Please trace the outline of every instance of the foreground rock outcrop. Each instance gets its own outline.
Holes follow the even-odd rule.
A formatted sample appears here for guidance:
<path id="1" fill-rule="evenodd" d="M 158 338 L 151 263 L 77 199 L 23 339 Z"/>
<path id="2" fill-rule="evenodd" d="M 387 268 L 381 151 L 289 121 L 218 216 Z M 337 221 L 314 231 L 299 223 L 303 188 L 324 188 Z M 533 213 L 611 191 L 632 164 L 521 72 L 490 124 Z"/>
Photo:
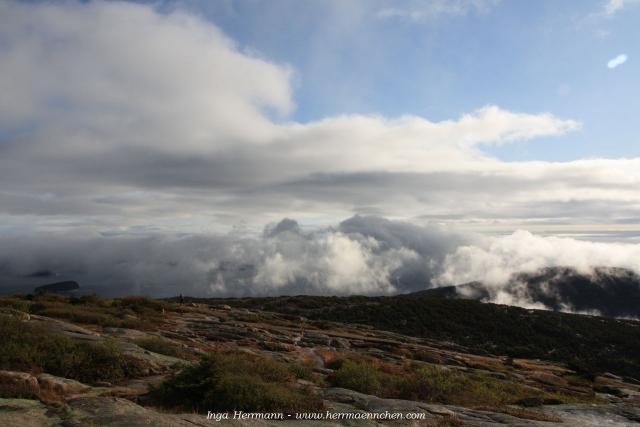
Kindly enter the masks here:
<path id="1" fill-rule="evenodd" d="M 474 354 L 459 345 L 383 331 L 364 325 L 312 321 L 303 317 L 215 304 L 188 303 L 162 306 L 150 321 L 145 321 L 139 329 L 101 325 L 86 321 L 81 324 L 6 308 L 1 314 L 67 337 L 75 342 L 92 343 L 111 343 L 136 366 L 135 376 L 112 382 L 100 381 L 86 383 L 41 372 L 0 371 L 0 426 L 164 426 L 225 425 L 260 426 L 283 425 L 280 421 L 245 419 L 216 422 L 206 418 L 206 411 L 191 412 L 158 408 L 148 397 L 149 388 L 198 361 L 201 356 L 213 352 L 234 351 L 258 356 L 309 370 L 305 379 L 298 379 L 295 386 L 305 388 L 322 399 L 324 410 L 333 414 L 374 413 L 424 413 L 423 420 L 388 421 L 341 419 L 315 421 L 290 419 L 285 425 L 350 425 L 369 426 L 392 425 L 477 426 L 631 426 L 640 423 L 640 385 L 631 379 L 611 374 L 600 375 L 592 380 L 582 378 L 566 366 L 555 362 Z M 480 398 L 469 405 L 382 397 L 386 390 L 370 394 L 332 385 L 340 359 L 365 360 L 393 375 L 399 375 L 410 366 L 438 367 L 450 373 L 524 391 L 523 398 L 517 402 L 483 405 Z"/>

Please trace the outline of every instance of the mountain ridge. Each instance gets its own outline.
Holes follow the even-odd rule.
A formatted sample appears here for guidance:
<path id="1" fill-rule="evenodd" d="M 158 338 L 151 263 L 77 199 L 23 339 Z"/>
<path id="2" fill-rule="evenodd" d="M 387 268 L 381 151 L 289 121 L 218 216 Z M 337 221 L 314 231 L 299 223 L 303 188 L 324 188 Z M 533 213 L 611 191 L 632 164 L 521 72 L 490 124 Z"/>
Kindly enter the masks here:
<path id="1" fill-rule="evenodd" d="M 582 272 L 570 267 L 547 267 L 534 272 L 515 273 L 505 285 L 497 286 L 476 281 L 454 286 L 434 288 L 416 292 L 408 295 L 435 297 L 470 299 L 485 302 L 503 303 L 519 306 L 577 313 L 600 315 L 610 317 L 627 317 L 636 318 L 640 317 L 640 275 L 629 269 L 606 267 L 595 267 L 589 272 Z"/>

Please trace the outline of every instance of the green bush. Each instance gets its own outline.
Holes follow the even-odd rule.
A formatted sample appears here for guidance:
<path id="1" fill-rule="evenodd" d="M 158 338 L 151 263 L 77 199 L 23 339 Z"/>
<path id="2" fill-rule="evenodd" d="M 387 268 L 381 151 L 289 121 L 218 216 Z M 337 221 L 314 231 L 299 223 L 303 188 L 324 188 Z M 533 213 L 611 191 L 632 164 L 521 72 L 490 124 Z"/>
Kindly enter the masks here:
<path id="1" fill-rule="evenodd" d="M 152 387 L 150 395 L 153 400 L 162 406 L 190 410 L 231 411 L 235 410 L 254 411 L 296 411 L 315 410 L 322 407 L 321 400 L 303 388 L 296 388 L 292 381 L 294 377 L 287 365 L 262 357 L 243 353 L 214 353 L 203 358 L 198 364 L 187 367 L 178 374 L 156 387 Z"/>
<path id="2" fill-rule="evenodd" d="M 481 373 L 463 373 L 455 370 L 434 366 L 423 366 L 413 369 L 395 380 L 395 384 L 389 387 L 396 397 L 412 400 L 418 400 L 433 403 L 441 403 L 468 406 L 479 406 L 500 407 L 504 405 L 515 403 L 523 398 L 540 396 L 544 393 L 525 386 L 508 381 L 495 379 Z"/>
<path id="3" fill-rule="evenodd" d="M 170 308 L 170 304 L 164 301 L 156 300 L 142 296 L 129 296 L 125 297 L 119 298 L 113 300 L 112 305 L 115 307 L 129 308 L 139 315 L 155 317 L 161 313 L 163 309 L 167 310 Z"/>
<path id="4" fill-rule="evenodd" d="M 384 375 L 376 369 L 373 364 L 363 361 L 358 362 L 350 360 L 345 360 L 341 362 L 340 367 L 337 371 L 333 373 L 329 380 L 335 386 L 353 390 L 368 394 L 379 394 L 381 390 L 381 377 Z"/>
<path id="5" fill-rule="evenodd" d="M 595 379 L 599 372 L 597 365 L 597 361 L 594 361 L 592 357 L 580 356 L 573 356 L 568 360 L 567 364 L 569 368 L 575 371 L 577 375 L 591 382 L 595 381 Z"/>
<path id="6" fill-rule="evenodd" d="M 29 307 L 30 309 L 31 302 L 27 300 L 20 299 L 13 297 L 0 297 L 0 307 L 4 307 L 13 309 L 25 312 L 29 312 Z"/>
<path id="7" fill-rule="evenodd" d="M 89 383 L 100 381 L 116 382 L 126 378 L 140 375 L 142 367 L 136 361 L 123 354 L 115 344 L 109 341 L 93 342 L 75 341 L 64 335 L 50 331 L 40 325 L 23 322 L 8 316 L 0 316 L 0 342 L 2 346 L 0 353 L 0 369 L 33 372 L 44 372 Z"/>
<path id="8" fill-rule="evenodd" d="M 425 366 L 417 369 L 399 378 L 396 385 L 399 396 L 405 399 L 414 400 L 421 400 L 429 402 L 450 403 L 453 394 L 470 388 L 472 382 L 464 374 L 441 368 L 431 367 Z"/>
<path id="9" fill-rule="evenodd" d="M 290 371 L 296 378 L 316 382 L 317 380 L 316 376 L 314 375 L 313 368 L 307 364 L 299 363 L 292 363 L 288 366 Z"/>
<path id="10" fill-rule="evenodd" d="M 184 356 L 184 352 L 180 346 L 160 337 L 151 337 L 139 339 L 134 341 L 137 345 L 149 351 L 156 353 L 179 358 Z"/>
<path id="11" fill-rule="evenodd" d="M 402 368 L 396 366 L 395 370 L 388 366 L 363 359 L 346 358 L 333 362 L 339 367 L 328 379 L 333 386 L 341 387 L 385 398 L 395 398 L 482 408 L 503 408 L 526 398 L 547 398 L 572 403 L 580 400 L 567 396 L 547 393 L 511 381 L 496 379 L 482 373 L 469 373 L 432 365 L 419 364 Z M 588 401 L 589 397 L 585 396 L 584 400 Z"/>
<path id="12" fill-rule="evenodd" d="M 104 298 L 95 294 L 87 294 L 89 295 L 84 295 L 77 297 L 69 297 L 69 304 L 80 305 L 85 305 L 97 307 L 109 307 L 111 304 L 110 300 Z"/>
<path id="13" fill-rule="evenodd" d="M 65 300 L 53 300 L 44 293 L 45 298 L 37 295 L 30 307 L 29 312 L 31 313 L 54 318 L 67 320 L 72 322 L 97 325 L 104 327 L 142 328 L 145 323 L 135 318 L 127 317 L 123 309 L 117 308 L 113 308 L 107 305 L 100 304 L 94 306 L 87 303 L 73 302 L 70 303 Z"/>

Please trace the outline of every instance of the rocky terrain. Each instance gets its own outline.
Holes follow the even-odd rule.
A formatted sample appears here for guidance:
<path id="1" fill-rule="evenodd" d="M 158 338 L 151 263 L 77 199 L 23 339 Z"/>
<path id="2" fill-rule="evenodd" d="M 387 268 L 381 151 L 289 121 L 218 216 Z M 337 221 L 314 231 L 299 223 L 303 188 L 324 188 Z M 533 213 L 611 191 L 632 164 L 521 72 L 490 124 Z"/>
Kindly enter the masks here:
<path id="1" fill-rule="evenodd" d="M 64 335 L 74 342 L 97 343 L 109 342 L 136 367 L 135 373 L 112 382 L 93 380 L 86 383 L 33 369 L 0 370 L 0 426 L 138 426 L 281 425 L 282 421 L 242 420 L 217 422 L 206 418 L 206 410 L 198 411 L 164 407 L 152 398 L 149 390 L 191 366 L 195 366 L 208 353 L 225 353 L 251 356 L 276 362 L 281 366 L 305 367 L 305 374 L 294 378 L 290 386 L 305 392 L 321 403 L 317 412 L 348 413 L 365 412 L 418 412 L 426 414 L 422 421 L 286 421 L 285 425 L 400 425 L 469 426 L 635 425 L 640 422 L 640 382 L 634 378 L 603 372 L 591 378 L 582 377 L 562 363 L 485 354 L 474 354 L 459 344 L 380 330 L 368 325 L 337 323 L 294 315 L 208 302 L 164 302 L 121 319 L 136 327 L 108 326 L 107 317 L 79 319 L 83 302 L 71 305 L 69 298 L 41 299 L 21 306 L 22 297 L 0 301 L 0 320 L 36 326 L 52 334 Z M 394 398 L 384 387 L 369 387 L 372 383 L 353 381 L 351 377 L 342 378 L 347 366 L 369 367 L 382 376 L 382 382 L 425 369 L 456 381 L 453 388 L 442 388 L 439 395 L 417 392 L 421 399 Z M 95 307 L 114 307 L 114 302 L 102 301 Z M 469 388 L 468 393 L 454 389 L 456 384 Z M 166 345 L 151 350 L 159 340 Z M 32 313 L 48 310 L 48 316 Z"/>

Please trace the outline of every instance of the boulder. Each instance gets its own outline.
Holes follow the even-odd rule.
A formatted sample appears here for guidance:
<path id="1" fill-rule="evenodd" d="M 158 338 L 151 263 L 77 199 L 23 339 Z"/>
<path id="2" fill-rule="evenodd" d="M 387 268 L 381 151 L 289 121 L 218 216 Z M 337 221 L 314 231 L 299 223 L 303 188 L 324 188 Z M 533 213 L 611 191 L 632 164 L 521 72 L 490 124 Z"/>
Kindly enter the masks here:
<path id="1" fill-rule="evenodd" d="M 130 340 L 135 340 L 149 338 L 156 336 L 145 332 L 134 329 L 123 328 L 113 327 L 103 327 L 103 333 L 108 334 L 115 337 Z"/>
<path id="2" fill-rule="evenodd" d="M 3 427 L 23 427 L 27 426 L 40 427 L 57 427 L 61 426 L 63 422 L 59 415 L 54 413 L 44 404 L 37 400 L 17 399 L 12 399 L 0 398 L 0 424 Z"/>
<path id="3" fill-rule="evenodd" d="M 437 425 L 444 422 L 458 423 L 452 425 L 479 426 L 487 427 L 492 426 L 548 426 L 548 423 L 519 418 L 501 413 L 469 409 L 450 405 L 430 404 L 421 402 L 397 399 L 385 399 L 342 388 L 330 388 L 325 391 L 325 399 L 347 405 L 370 412 L 414 412 L 426 414 L 426 425 Z"/>
<path id="4" fill-rule="evenodd" d="M 34 398 L 38 397 L 40 391 L 38 381 L 33 375 L 24 372 L 4 371 L 0 371 L 0 397 L 13 397 Z"/>
<path id="5" fill-rule="evenodd" d="M 29 321 L 31 318 L 30 314 L 27 313 L 22 311 L 7 307 L 4 307 L 0 308 L 0 315 L 4 315 L 13 317 L 21 321 Z"/>
<path id="6" fill-rule="evenodd" d="M 0 397 L 9 397 L 42 398 L 57 400 L 61 398 L 82 393 L 89 391 L 91 387 L 74 380 L 59 377 L 44 373 L 36 376 L 26 372 L 6 371 L 0 371 Z"/>
<path id="7" fill-rule="evenodd" d="M 82 393 L 89 391 L 91 387 L 77 381 L 71 379 L 63 378 L 44 373 L 36 376 L 37 382 L 41 391 L 48 391 L 60 396 L 69 396 Z"/>
<path id="8" fill-rule="evenodd" d="M 174 427 L 187 426 L 191 427 L 211 425 L 204 415 L 199 415 L 188 421 L 177 414 L 164 413 L 145 408 L 125 399 L 113 397 L 82 397 L 68 400 L 69 410 L 68 420 L 65 425 L 82 427 L 91 425 L 100 426 L 116 426 L 139 427 L 143 426 Z"/>
<path id="9" fill-rule="evenodd" d="M 99 334 L 86 328 L 61 320 L 39 315 L 31 315 L 31 320 L 39 322 L 45 327 L 55 332 L 58 332 L 75 339 L 89 341 L 99 341 L 103 339 Z"/>

